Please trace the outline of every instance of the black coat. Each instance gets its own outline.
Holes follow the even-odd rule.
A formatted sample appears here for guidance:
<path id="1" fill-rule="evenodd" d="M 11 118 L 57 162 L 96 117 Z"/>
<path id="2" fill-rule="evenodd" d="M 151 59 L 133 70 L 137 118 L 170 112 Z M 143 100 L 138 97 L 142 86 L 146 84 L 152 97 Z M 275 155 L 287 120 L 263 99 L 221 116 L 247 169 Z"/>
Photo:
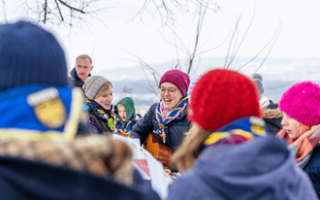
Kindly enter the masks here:
<path id="1" fill-rule="evenodd" d="M 281 120 L 282 122 L 282 117 L 264 117 L 263 119 L 265 122 L 268 129 L 271 134 L 275 135 L 282 129 Z M 269 112 L 268 111 L 270 108 L 270 110 L 274 110 L 278 109 L 278 105 L 273 103 L 273 101 L 269 100 L 270 102 L 270 104 L 264 112 Z M 281 111 L 279 110 L 277 111 L 281 113 Z M 267 113 L 263 113 L 265 114 Z"/>
<path id="2" fill-rule="evenodd" d="M 144 182 L 138 172 L 134 171 L 134 184 L 131 186 L 127 186 L 117 183 L 111 176 L 108 179 L 93 175 L 87 172 L 83 172 L 30 160 L 20 158 L 0 156 L 0 200 L 8 200 L 6 199 L 14 200 L 44 199 L 57 200 L 82 199 L 90 199 L 103 200 L 101 199 L 116 200 L 122 199 L 129 200 L 150 200 L 148 199 L 160 200 L 159 196 L 154 192 L 148 184 Z"/>
<path id="3" fill-rule="evenodd" d="M 170 147 L 175 151 L 181 144 L 184 137 L 184 133 L 188 130 L 190 123 L 190 122 L 187 118 L 187 109 L 185 108 L 179 115 L 179 116 L 168 124 L 165 125 L 164 130 L 166 134 L 166 141 L 165 145 L 169 146 Z M 158 122 L 156 118 L 156 110 L 158 103 L 156 103 L 152 105 L 148 111 L 141 120 L 138 121 L 138 122 L 133 128 L 130 135 L 130 138 L 139 138 L 142 144 L 143 143 L 144 143 L 146 139 L 149 134 L 150 133 L 157 130 L 158 126 Z M 161 137 L 157 135 L 158 140 L 162 143 L 162 139 Z"/>
<path id="4" fill-rule="evenodd" d="M 314 187 L 319 198 L 320 200 L 320 145 L 318 144 L 313 150 L 309 161 L 305 167 L 304 166 L 304 170 L 308 175 Z"/>
<path id="5" fill-rule="evenodd" d="M 94 107 L 89 106 L 88 112 L 89 118 L 89 123 L 91 127 L 91 131 L 95 133 L 102 134 L 112 134 L 113 130 L 109 127 L 108 122 L 105 118 L 102 117 Z M 93 100 L 91 100 L 91 103 L 96 107 L 101 110 L 103 110 L 110 118 L 112 111 L 112 104 L 110 110 L 106 110 L 101 106 Z"/>
<path id="6" fill-rule="evenodd" d="M 75 69 L 74 67 L 70 73 L 70 76 L 72 77 L 68 77 L 68 81 L 70 86 L 82 87 L 84 83 L 78 76 L 75 70 Z M 88 75 L 91 76 L 91 74 Z"/>

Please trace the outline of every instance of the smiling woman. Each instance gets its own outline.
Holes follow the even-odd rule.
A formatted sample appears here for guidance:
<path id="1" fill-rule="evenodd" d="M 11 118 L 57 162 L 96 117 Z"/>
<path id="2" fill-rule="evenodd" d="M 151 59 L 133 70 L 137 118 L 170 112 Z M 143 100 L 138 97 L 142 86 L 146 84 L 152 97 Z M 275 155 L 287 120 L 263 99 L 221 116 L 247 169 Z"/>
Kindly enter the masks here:
<path id="1" fill-rule="evenodd" d="M 84 108 L 88 111 L 89 117 L 89 121 L 93 131 L 102 134 L 108 134 L 113 132 L 115 124 L 114 114 L 112 108 L 113 92 L 113 88 L 111 82 L 107 79 L 101 76 L 94 76 L 87 78 L 83 86 L 84 91 L 85 95 L 85 103 Z"/>
<path id="2" fill-rule="evenodd" d="M 154 133 L 161 144 L 163 144 L 169 147 L 174 151 L 179 147 L 184 137 L 184 133 L 186 132 L 189 127 L 190 123 L 186 116 L 187 112 L 188 99 L 188 95 L 187 93 L 190 82 L 189 76 L 185 73 L 179 70 L 169 70 L 162 76 L 159 85 L 159 89 L 161 100 L 157 103 L 153 104 L 148 111 L 144 116 L 133 128 L 130 135 L 131 138 L 139 138 L 142 144 L 150 133 Z"/>

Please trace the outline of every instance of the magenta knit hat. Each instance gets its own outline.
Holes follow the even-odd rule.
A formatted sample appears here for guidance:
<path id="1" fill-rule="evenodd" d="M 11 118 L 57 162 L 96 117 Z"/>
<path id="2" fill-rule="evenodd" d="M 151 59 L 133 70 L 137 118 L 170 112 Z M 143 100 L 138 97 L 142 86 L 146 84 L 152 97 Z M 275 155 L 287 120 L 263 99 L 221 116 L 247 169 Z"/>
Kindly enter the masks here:
<path id="1" fill-rule="evenodd" d="M 185 96 L 188 90 L 188 88 L 190 83 L 190 79 L 188 75 L 188 74 L 185 73 L 179 70 L 175 70 L 170 70 L 165 73 L 161 78 L 159 83 L 159 87 L 160 89 L 161 84 L 165 82 L 169 82 L 173 84 L 180 90 L 183 95 L 184 96 Z"/>
<path id="2" fill-rule="evenodd" d="M 295 84 L 285 92 L 282 96 L 279 104 L 280 110 L 296 120 L 306 125 L 314 126 L 319 124 L 320 120 L 320 89 L 319 85 L 309 81 L 304 82 L 300 82 Z"/>

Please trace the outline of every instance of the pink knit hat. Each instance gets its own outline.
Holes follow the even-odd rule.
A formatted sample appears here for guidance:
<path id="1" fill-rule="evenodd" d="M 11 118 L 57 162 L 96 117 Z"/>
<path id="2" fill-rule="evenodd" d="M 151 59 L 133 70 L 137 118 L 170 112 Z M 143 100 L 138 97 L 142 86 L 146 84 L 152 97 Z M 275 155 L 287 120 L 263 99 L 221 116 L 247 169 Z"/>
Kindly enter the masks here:
<path id="1" fill-rule="evenodd" d="M 185 96 L 188 90 L 188 88 L 190 83 L 190 79 L 188 75 L 188 74 L 185 73 L 179 70 L 169 70 L 162 76 L 159 83 L 159 87 L 160 87 L 162 83 L 167 82 L 174 84 L 181 92 L 183 96 Z"/>
<path id="2" fill-rule="evenodd" d="M 319 124 L 320 120 L 320 89 L 319 85 L 309 81 L 304 82 L 300 82 L 295 84 L 284 93 L 281 98 L 279 105 L 282 112 L 284 112 L 291 117 L 302 123 L 306 125 L 314 126 Z"/>

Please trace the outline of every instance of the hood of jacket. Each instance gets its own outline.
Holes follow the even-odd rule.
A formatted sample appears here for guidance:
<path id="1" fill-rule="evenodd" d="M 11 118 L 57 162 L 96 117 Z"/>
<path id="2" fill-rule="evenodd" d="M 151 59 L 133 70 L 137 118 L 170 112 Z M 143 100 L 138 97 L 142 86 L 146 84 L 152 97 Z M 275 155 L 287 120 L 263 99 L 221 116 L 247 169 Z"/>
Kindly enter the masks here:
<path id="1" fill-rule="evenodd" d="M 117 104 L 121 104 L 125 107 L 127 118 L 125 122 L 126 123 L 127 123 L 132 119 L 135 114 L 135 107 L 134 102 L 131 97 L 126 97 L 124 98 L 117 103 L 114 107 L 114 112 L 118 119 L 119 118 L 122 122 L 122 120 L 119 115 L 117 106 L 119 105 Z"/>
<path id="2" fill-rule="evenodd" d="M 278 109 L 263 109 L 263 118 L 270 119 L 278 118 L 282 118 L 283 117 L 283 113 Z"/>
<path id="3" fill-rule="evenodd" d="M 200 156 L 195 166 L 194 171 L 199 183 L 196 184 L 198 188 L 203 187 L 203 192 L 212 197 L 219 196 L 225 199 L 261 199 L 262 193 L 265 199 L 314 199 L 314 192 L 311 183 L 302 170 L 296 168 L 294 164 L 294 157 L 287 148 L 284 142 L 273 136 L 268 136 L 264 138 L 258 138 L 252 141 L 225 150 L 220 147 L 206 149 Z M 215 153 L 220 151 L 223 153 Z M 306 196 L 309 192 L 310 196 Z M 211 153 L 214 152 L 215 156 Z"/>

